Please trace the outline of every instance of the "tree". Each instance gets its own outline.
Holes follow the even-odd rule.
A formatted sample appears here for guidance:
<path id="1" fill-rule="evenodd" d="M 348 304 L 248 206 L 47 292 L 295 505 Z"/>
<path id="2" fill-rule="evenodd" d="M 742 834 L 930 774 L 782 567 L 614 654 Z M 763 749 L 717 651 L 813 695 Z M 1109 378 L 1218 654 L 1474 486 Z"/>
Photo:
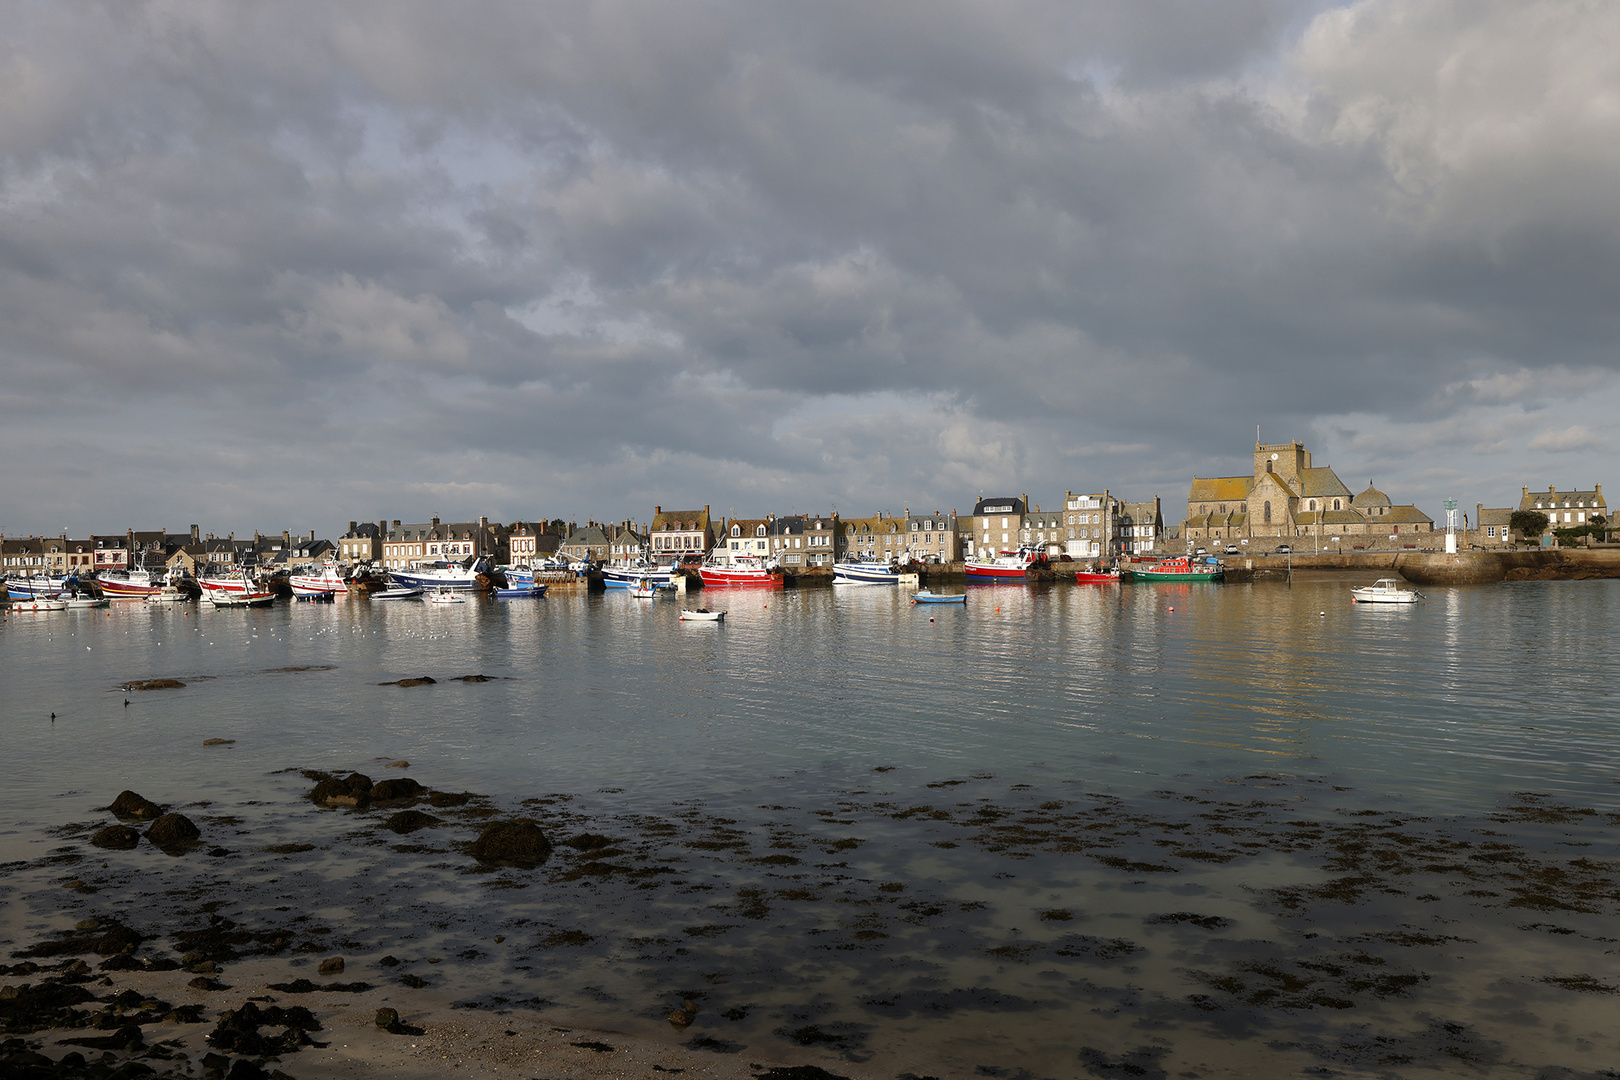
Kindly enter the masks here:
<path id="1" fill-rule="evenodd" d="M 1550 520 L 1547 514 L 1537 511 L 1522 510 L 1513 512 L 1510 517 L 1510 529 L 1519 533 L 1527 539 L 1533 540 L 1539 537 L 1548 527 Z"/>

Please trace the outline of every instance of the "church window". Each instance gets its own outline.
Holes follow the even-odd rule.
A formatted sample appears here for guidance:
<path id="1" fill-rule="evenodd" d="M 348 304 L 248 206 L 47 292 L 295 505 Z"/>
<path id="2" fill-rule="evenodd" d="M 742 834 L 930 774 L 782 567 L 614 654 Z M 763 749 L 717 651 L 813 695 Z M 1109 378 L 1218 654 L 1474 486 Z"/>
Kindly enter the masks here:
<path id="1" fill-rule="evenodd" d="M 1308 501 L 1308 510 L 1313 511 L 1316 509 L 1315 503 L 1314 499 Z"/>
<path id="2" fill-rule="evenodd" d="M 1342 509 L 1341 500 L 1335 498 L 1334 502 L 1333 509 L 1337 511 Z"/>
<path id="3" fill-rule="evenodd" d="M 1271 503 L 1269 500 L 1264 503 L 1263 512 L 1263 522 L 1267 524 L 1271 523 L 1272 519 L 1272 512 Z"/>
<path id="4" fill-rule="evenodd" d="M 1272 462 L 1268 461 L 1266 464 L 1266 470 L 1268 474 L 1274 472 L 1274 467 Z"/>

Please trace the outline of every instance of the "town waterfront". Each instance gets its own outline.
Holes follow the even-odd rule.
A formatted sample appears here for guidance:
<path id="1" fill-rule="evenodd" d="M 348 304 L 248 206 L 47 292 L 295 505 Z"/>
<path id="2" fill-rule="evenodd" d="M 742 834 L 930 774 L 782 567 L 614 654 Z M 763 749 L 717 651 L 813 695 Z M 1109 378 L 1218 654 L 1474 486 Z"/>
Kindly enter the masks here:
<path id="1" fill-rule="evenodd" d="M 1594 1075 L 1620 1047 L 1603 1017 L 1620 978 L 1613 942 L 1615 848 L 1619 581 L 1437 588 L 1410 611 L 1351 605 L 1343 575 L 1285 585 L 971 587 L 966 609 L 924 610 L 894 588 L 704 591 L 703 603 L 731 611 L 724 625 L 679 623 L 678 602 L 579 592 L 535 601 L 384 605 L 356 598 L 251 611 L 127 604 L 104 610 L 4 617 L 0 638 L 7 674 L 0 752 L 13 767 L 0 793 L 0 877 L 12 950 L 89 912 L 167 924 L 189 916 L 157 897 L 178 882 L 216 891 L 243 924 L 267 925 L 302 905 L 316 910 L 356 972 L 383 955 L 449 957 L 422 992 L 459 1006 L 527 1013 L 702 1049 L 818 1063 L 842 1075 L 1058 1075 L 1142 1068 L 1146 1075 L 1228 1075 L 1315 1067 L 1404 1076 L 1465 1060 L 1484 1075 L 1529 1076 L 1550 1065 Z M 386 816 L 312 807 L 303 769 L 384 777 L 398 760 L 425 786 L 479 795 L 486 812 L 534 817 L 555 837 L 602 836 L 609 858 L 561 847 L 540 870 L 478 872 L 458 845 L 477 834 L 477 817 L 399 838 L 376 828 Z M 194 815 L 215 853 L 100 852 L 84 842 L 125 787 Z M 121 887 L 65 902 L 60 878 L 116 877 Z M 694 993 L 703 1006 L 689 1031 L 669 1026 L 663 1013 Z M 124 693 L 122 684 L 162 676 L 184 689 Z M 381 685 L 422 675 L 433 685 Z"/>

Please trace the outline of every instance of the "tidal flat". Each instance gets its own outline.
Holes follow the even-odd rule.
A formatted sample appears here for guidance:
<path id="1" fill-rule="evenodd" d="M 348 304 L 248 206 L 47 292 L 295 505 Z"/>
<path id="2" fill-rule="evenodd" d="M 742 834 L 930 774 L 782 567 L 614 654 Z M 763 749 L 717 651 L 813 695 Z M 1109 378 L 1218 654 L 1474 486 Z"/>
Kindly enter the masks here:
<path id="1" fill-rule="evenodd" d="M 0 1002 L 6 1068 L 20 1075 L 439 1076 L 882 1077 L 1611 1076 L 1618 1059 L 1612 1017 L 1620 987 L 1614 691 L 1620 651 L 1609 647 L 1620 582 L 1575 582 L 1448 590 L 1400 617 L 1350 608 L 1336 583 L 1173 590 L 977 589 L 965 610 L 919 617 L 893 591 L 732 599 L 726 626 L 681 626 L 671 610 L 608 596 L 409 612 L 350 602 L 249 613 L 117 608 L 92 618 L 0 620 L 9 679 L 0 750 L 13 769 L 0 794 Z"/>

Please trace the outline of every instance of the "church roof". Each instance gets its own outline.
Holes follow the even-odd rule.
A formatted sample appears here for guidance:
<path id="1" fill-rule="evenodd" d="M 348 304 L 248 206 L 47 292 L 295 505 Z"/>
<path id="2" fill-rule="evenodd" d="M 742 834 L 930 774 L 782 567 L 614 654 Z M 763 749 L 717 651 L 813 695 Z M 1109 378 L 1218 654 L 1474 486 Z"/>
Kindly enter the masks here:
<path id="1" fill-rule="evenodd" d="M 1299 494 L 1303 497 L 1350 497 L 1351 493 L 1335 474 L 1331 467 L 1307 468 L 1302 471 L 1300 483 L 1301 490 Z"/>
<path id="2" fill-rule="evenodd" d="M 1352 504 L 1358 508 L 1373 506 L 1378 507 L 1388 507 L 1392 505 L 1391 501 L 1387 495 L 1374 487 L 1370 480 L 1368 487 L 1354 497 Z"/>
<path id="3" fill-rule="evenodd" d="M 1400 523 L 1424 523 L 1433 524 L 1433 519 L 1412 505 L 1392 506 L 1389 512 L 1377 519 L 1381 522 Z"/>
<path id="4" fill-rule="evenodd" d="M 1189 502 L 1228 502 L 1245 500 L 1252 489 L 1254 482 L 1253 477 L 1247 476 L 1194 478 L 1190 489 Z"/>

